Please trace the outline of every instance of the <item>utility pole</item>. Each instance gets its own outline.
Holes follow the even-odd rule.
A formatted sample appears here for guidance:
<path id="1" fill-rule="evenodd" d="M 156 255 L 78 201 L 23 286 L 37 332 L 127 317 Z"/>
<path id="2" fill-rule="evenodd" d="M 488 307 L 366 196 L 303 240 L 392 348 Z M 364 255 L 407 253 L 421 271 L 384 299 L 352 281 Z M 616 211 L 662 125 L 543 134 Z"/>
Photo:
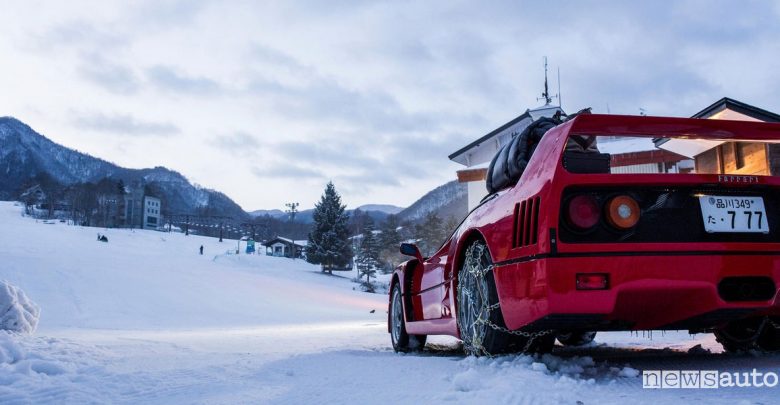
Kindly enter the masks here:
<path id="1" fill-rule="evenodd" d="M 285 206 L 290 208 L 285 212 L 289 214 L 291 224 L 294 223 L 295 217 L 298 212 L 297 208 L 300 204 L 297 202 L 285 203 Z M 297 250 L 294 238 L 292 244 L 292 252 L 291 256 L 294 261 L 297 254 Z"/>
<path id="2" fill-rule="evenodd" d="M 296 202 L 290 202 L 292 203 L 287 203 L 284 205 L 290 209 L 284 211 L 289 214 L 290 220 L 290 222 L 294 222 L 295 217 L 298 212 L 297 208 L 300 204 Z"/>

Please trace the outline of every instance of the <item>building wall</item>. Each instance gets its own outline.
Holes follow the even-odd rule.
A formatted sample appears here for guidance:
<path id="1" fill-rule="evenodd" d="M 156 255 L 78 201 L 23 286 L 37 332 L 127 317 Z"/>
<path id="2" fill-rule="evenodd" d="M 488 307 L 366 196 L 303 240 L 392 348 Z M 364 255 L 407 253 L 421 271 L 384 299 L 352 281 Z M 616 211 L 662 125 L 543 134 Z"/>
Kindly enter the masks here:
<path id="1" fill-rule="evenodd" d="M 661 168 L 658 163 L 648 163 L 644 164 L 628 165 L 623 166 L 611 167 L 610 172 L 618 174 L 643 174 L 662 173 Z"/>
<path id="2" fill-rule="evenodd" d="M 123 211 L 124 226 L 132 228 L 143 228 L 143 222 L 144 218 L 143 214 L 144 210 L 143 195 L 143 190 L 139 188 L 133 189 L 124 197 L 124 206 Z"/>
<path id="3" fill-rule="evenodd" d="M 771 171 L 771 175 L 776 176 L 780 176 L 780 144 L 769 144 L 768 147 L 768 158 L 770 163 Z"/>
<path id="4" fill-rule="evenodd" d="M 780 162 L 776 162 L 778 158 L 776 145 L 768 145 L 761 143 L 739 142 L 728 142 L 695 156 L 696 168 L 696 173 L 715 174 L 767 175 L 779 173 L 774 167 L 780 166 Z M 717 119 L 762 122 L 757 119 L 728 109 L 725 109 L 706 118 Z"/>
<path id="5" fill-rule="evenodd" d="M 768 151 L 767 145 L 762 143 L 738 142 L 729 142 L 716 147 L 696 156 L 696 173 L 715 174 L 767 175 L 770 175 L 770 170 Z"/>
<path id="6" fill-rule="evenodd" d="M 278 242 L 269 246 L 271 250 L 271 255 L 273 256 L 282 257 L 286 256 L 287 252 L 287 245 L 286 245 L 282 243 Z"/>
<path id="7" fill-rule="evenodd" d="M 143 220 L 143 229 L 156 229 L 161 225 L 160 214 L 161 204 L 160 199 L 154 197 L 146 196 L 144 197 Z"/>
<path id="8" fill-rule="evenodd" d="M 468 210 L 470 211 L 476 207 L 480 202 L 487 194 L 486 182 L 483 178 L 482 180 L 472 181 L 467 182 L 468 204 Z"/>

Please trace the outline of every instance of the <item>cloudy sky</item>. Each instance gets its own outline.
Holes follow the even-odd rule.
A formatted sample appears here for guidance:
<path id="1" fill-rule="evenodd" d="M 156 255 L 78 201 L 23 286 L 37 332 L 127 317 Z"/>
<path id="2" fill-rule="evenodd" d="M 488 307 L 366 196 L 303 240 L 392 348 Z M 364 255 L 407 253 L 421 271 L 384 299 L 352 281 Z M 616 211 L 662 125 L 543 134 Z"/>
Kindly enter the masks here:
<path id="1" fill-rule="evenodd" d="M 569 112 L 591 106 L 594 111 L 636 115 L 641 107 L 652 115 L 689 116 L 725 95 L 776 112 L 780 110 L 780 2 L 596 2 L 326 1 L 0 1 L 0 8 L 0 114 L 17 117 L 56 142 L 127 167 L 165 166 L 180 172 L 197 184 L 225 192 L 247 210 L 283 208 L 285 202 L 298 201 L 303 209 L 313 206 L 328 180 L 333 180 L 349 207 L 370 203 L 410 204 L 428 190 L 454 178 L 457 167 L 446 155 L 536 105 L 543 83 L 542 57 L 547 56 L 553 73 L 560 66 L 563 108 Z"/>

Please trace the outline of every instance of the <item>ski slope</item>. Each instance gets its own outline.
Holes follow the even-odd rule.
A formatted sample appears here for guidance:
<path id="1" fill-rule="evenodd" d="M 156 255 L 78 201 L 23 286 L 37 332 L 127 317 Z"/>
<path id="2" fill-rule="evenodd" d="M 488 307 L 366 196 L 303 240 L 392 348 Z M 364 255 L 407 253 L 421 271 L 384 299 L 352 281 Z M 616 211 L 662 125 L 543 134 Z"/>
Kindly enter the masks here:
<path id="1" fill-rule="evenodd" d="M 741 388 L 710 390 L 642 390 L 640 372 L 646 369 L 702 369 L 728 371 L 780 371 L 780 357 L 760 355 L 731 356 L 720 354 L 721 348 L 710 335 L 690 336 L 685 332 L 644 334 L 600 333 L 591 347 L 572 349 L 557 348 L 552 355 L 487 358 L 463 357 L 454 338 L 433 337 L 424 353 L 403 355 L 392 352 L 385 324 L 387 299 L 385 295 L 362 293 L 348 277 L 321 275 L 317 266 L 284 258 L 227 254 L 237 246 L 235 241 L 140 230 L 83 228 L 57 223 L 49 224 L 21 216 L 21 207 L 0 201 L 0 278 L 20 288 L 41 308 L 40 323 L 32 336 L 0 332 L 0 403 L 356 403 L 596 403 L 708 402 L 713 403 L 777 403 L 778 388 Z M 98 232 L 107 235 L 109 243 L 96 242 Z M 197 254 L 203 244 L 204 255 Z"/>

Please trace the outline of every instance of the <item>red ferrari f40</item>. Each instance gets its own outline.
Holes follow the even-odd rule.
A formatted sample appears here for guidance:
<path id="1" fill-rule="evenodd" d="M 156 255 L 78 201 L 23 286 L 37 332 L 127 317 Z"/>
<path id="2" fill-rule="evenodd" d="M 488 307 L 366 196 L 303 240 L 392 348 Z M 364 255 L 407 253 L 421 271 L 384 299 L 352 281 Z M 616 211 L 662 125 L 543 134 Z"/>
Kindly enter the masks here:
<path id="1" fill-rule="evenodd" d="M 539 139 L 520 145 L 527 158 L 519 178 L 484 198 L 434 254 L 424 258 L 415 244 L 401 244 L 401 253 L 413 257 L 395 268 L 389 293 L 388 328 L 395 351 L 408 351 L 423 348 L 427 335 L 449 335 L 462 339 L 466 353 L 479 355 L 550 350 L 557 338 L 563 346 L 589 343 L 597 331 L 688 330 L 694 333 L 714 333 L 727 351 L 754 349 L 770 351 L 780 350 L 780 303 L 777 286 L 780 281 L 780 154 L 780 124 L 736 121 L 592 114 L 580 116 L 548 129 Z M 673 167 L 611 167 L 611 155 L 602 152 L 610 143 L 623 138 L 674 151 L 691 164 Z M 495 183 L 493 171 L 512 170 L 495 158 L 487 177 Z M 512 150 L 505 153 L 512 160 Z"/>

